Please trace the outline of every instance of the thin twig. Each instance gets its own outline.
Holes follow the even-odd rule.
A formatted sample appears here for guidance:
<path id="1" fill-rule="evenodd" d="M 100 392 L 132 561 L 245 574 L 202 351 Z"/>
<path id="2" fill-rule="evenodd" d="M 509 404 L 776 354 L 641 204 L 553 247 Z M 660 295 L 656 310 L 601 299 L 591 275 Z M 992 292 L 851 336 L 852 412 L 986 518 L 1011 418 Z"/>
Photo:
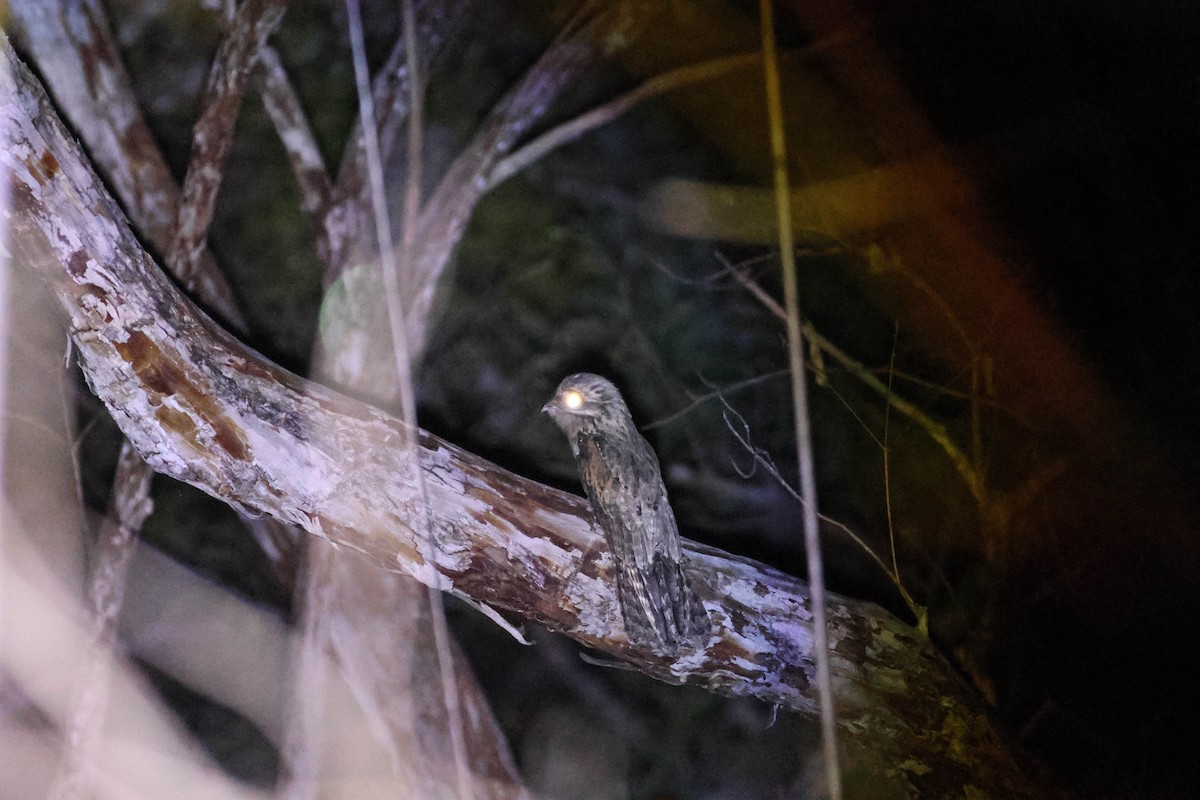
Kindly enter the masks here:
<path id="1" fill-rule="evenodd" d="M 745 389 L 771 379 L 788 374 L 788 369 L 781 369 L 756 376 L 721 387 L 693 398 L 692 402 L 675 412 L 665 417 L 653 421 L 642 426 L 643 430 L 651 430 L 671 423 L 712 399 L 723 398 L 724 394 Z"/>
<path id="2" fill-rule="evenodd" d="M 384 280 L 391 338 L 401 406 L 401 418 L 409 432 L 405 444 L 414 469 L 420 500 L 416 530 L 420 531 L 426 562 L 437 563 L 437 548 L 429 518 L 429 495 L 421 464 L 412 365 L 405 312 L 401 299 L 399 278 L 402 265 L 406 274 L 411 268 L 414 256 L 414 233 L 420 214 L 419 200 L 422 110 L 421 105 L 423 89 L 419 76 L 416 22 L 412 0 L 403 0 L 406 58 L 409 77 L 408 170 L 400 263 L 396 259 L 383 184 L 383 167 L 366 59 L 358 0 L 346 0 L 360 113 L 363 125 L 367 172 L 377 240 Z M 467 760 L 460 699 L 454 673 L 450 640 L 440 588 L 435 582 L 428 585 L 432 627 L 460 799 L 471 800 L 474 796 Z"/>
<path id="3" fill-rule="evenodd" d="M 915 615 L 919 629 L 928 634 L 927 610 L 916 603 L 904 585 L 899 571 L 892 504 L 892 495 L 890 479 L 890 448 L 889 435 L 891 402 L 885 402 L 885 415 L 881 446 L 883 458 L 883 473 L 885 500 L 885 505 L 892 564 L 890 574 L 904 601 Z M 892 380 L 898 325 L 894 331 L 893 344 L 889 366 L 888 393 L 892 397 Z"/>
<path id="4" fill-rule="evenodd" d="M 815 331 L 810 322 L 803 326 L 805 336 L 816 343 L 820 349 L 886 399 L 891 406 L 914 422 L 943 449 L 977 501 L 984 501 L 984 490 L 979 476 L 969 458 L 954 441 L 946 427 L 923 412 L 912 403 L 889 391 L 888 387 L 861 364 L 853 359 Z"/>
<path id="5" fill-rule="evenodd" d="M 753 458 L 755 464 L 762 467 L 793 499 L 804 507 L 806 501 L 796 488 L 784 477 L 767 452 L 753 444 L 750 439 L 749 426 L 742 415 L 733 408 L 722 396 L 721 400 L 726 410 L 723 414 L 723 419 L 727 427 L 738 442 Z M 897 588 L 915 615 L 918 610 L 885 562 L 863 538 L 844 523 L 823 513 L 818 513 L 818 518 L 823 522 L 839 530 L 855 543 L 881 570 Z M 742 430 L 740 434 L 730 420 L 730 415 L 736 418 Z M 747 471 L 739 470 L 735 464 L 734 468 L 744 477 L 750 477 L 754 469 Z"/>
<path id="6" fill-rule="evenodd" d="M 806 500 L 803 510 L 804 533 L 811 590 L 817 681 L 820 704 L 823 753 L 830 798 L 836 800 L 842 799 L 841 774 L 837 749 L 836 712 L 834 706 L 825 604 L 824 571 L 820 544 L 815 471 L 808 406 L 803 346 L 800 326 L 799 293 L 796 276 L 790 188 L 788 175 L 781 94 L 775 39 L 773 0 L 760 0 L 761 31 L 771 146 L 774 165 L 775 198 L 786 308 L 786 322 L 801 494 Z"/>
<path id="7" fill-rule="evenodd" d="M 928 297 L 941 312 L 952 328 L 959 336 L 967 353 L 970 372 L 970 382 L 969 405 L 971 462 L 975 471 L 978 475 L 981 489 L 984 485 L 984 474 L 985 470 L 980 408 L 981 365 L 983 358 L 979 345 L 971 339 L 962 323 L 947 300 L 921 277 L 905 268 L 898 260 L 893 260 L 896 270 L 919 291 Z"/>
<path id="8" fill-rule="evenodd" d="M 882 439 L 883 475 L 885 498 L 885 505 L 893 572 L 898 578 L 899 574 L 891 498 L 890 469 L 890 447 L 889 440 L 891 403 L 884 402 L 884 421 Z M 894 368 L 896 339 L 898 334 L 898 326 L 894 329 L 893 344 L 890 357 L 889 366 Z M 892 372 L 889 368 L 889 377 L 887 387 L 890 396 L 892 390 Z"/>
<path id="9" fill-rule="evenodd" d="M 499 162 L 488 177 L 488 189 L 493 188 L 560 147 L 593 130 L 609 123 L 642 101 L 692 84 L 715 79 L 733 72 L 757 66 L 761 63 L 762 53 L 754 52 L 726 57 L 676 68 L 650 78 L 636 88 L 545 132 Z M 784 54 L 785 58 L 800 59 L 810 57 L 829 47 L 832 41 L 823 41 L 795 53 Z"/>
<path id="10" fill-rule="evenodd" d="M 954 441 L 945 426 L 930 417 L 914 405 L 895 394 L 866 367 L 852 358 L 815 330 L 811 323 L 805 322 L 801 325 L 803 334 L 825 354 L 831 357 L 870 388 L 885 398 L 889 404 L 916 424 L 943 449 L 977 501 L 981 502 L 986 498 L 981 480 L 970 459 Z M 749 277 L 739 272 L 734 272 L 734 277 L 770 310 L 785 320 L 786 314 L 778 303 Z"/>
<path id="11" fill-rule="evenodd" d="M 787 316 L 786 310 L 751 278 L 738 269 L 732 273 L 739 283 L 744 287 L 766 308 L 779 319 L 786 322 Z"/>

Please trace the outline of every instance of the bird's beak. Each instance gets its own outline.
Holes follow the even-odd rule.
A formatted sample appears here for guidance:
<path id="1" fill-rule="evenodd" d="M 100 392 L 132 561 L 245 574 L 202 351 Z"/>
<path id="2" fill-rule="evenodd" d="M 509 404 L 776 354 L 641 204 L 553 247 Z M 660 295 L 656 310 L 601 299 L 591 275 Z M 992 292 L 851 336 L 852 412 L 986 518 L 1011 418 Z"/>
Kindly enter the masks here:
<path id="1" fill-rule="evenodd" d="M 554 405 L 554 401 L 553 400 L 543 405 L 542 410 L 541 408 L 542 413 L 549 413 L 552 409 Z"/>

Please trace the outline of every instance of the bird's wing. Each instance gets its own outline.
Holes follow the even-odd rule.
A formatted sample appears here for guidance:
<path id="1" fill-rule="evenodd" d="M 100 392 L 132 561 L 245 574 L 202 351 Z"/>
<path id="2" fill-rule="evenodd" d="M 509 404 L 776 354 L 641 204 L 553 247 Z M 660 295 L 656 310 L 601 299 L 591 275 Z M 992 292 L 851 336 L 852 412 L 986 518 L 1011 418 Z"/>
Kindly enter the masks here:
<path id="1" fill-rule="evenodd" d="M 584 437 L 580 444 L 579 463 L 581 478 L 597 519 L 609 537 L 615 556 L 634 563 L 640 568 L 649 569 L 656 555 L 670 548 L 673 539 L 677 551 L 678 533 L 653 452 L 638 453 L 635 448 L 614 445 L 603 437 Z"/>
<path id="2" fill-rule="evenodd" d="M 695 640 L 702 631 L 706 618 L 683 570 L 677 526 L 666 495 L 656 456 L 640 435 L 633 442 L 622 440 L 619 447 L 602 437 L 581 437 L 578 456 L 581 477 L 598 521 L 613 552 L 617 573 L 619 594 L 627 631 L 631 640 L 672 651 L 685 642 Z"/>

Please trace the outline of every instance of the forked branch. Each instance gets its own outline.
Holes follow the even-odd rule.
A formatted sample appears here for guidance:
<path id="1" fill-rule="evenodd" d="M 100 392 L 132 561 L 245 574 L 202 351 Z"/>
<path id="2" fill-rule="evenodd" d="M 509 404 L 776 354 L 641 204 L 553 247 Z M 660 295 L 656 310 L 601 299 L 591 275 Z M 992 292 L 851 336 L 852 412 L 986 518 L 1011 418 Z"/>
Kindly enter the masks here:
<path id="1" fill-rule="evenodd" d="M 423 557 L 415 525 L 420 504 L 401 422 L 383 412 L 290 374 L 246 348 L 193 307 L 170 283 L 142 247 L 32 77 L 4 41 L 0 76 L 0 159 L 11 180 L 13 259 L 48 281 L 65 309 L 86 377 L 131 442 L 155 469 L 201 488 L 243 512 L 268 514 L 361 553 L 381 568 L 410 574 L 428 585 L 507 609 L 628 661 L 645 674 L 736 695 L 750 695 L 812 715 L 815 711 L 812 638 L 805 584 L 752 561 L 693 544 L 689 549 L 691 576 L 710 618 L 711 634 L 701 650 L 671 659 L 632 647 L 624 635 L 611 575 L 612 561 L 582 499 L 524 479 L 429 434 L 420 433 L 430 522 L 438 547 L 433 561 Z M 828 595 L 831 663 L 840 722 L 857 752 L 869 753 L 879 775 L 906 797 L 962 797 L 965 773 L 978 797 L 1030 798 L 1043 796 L 962 681 L 924 638 L 873 604 Z"/>

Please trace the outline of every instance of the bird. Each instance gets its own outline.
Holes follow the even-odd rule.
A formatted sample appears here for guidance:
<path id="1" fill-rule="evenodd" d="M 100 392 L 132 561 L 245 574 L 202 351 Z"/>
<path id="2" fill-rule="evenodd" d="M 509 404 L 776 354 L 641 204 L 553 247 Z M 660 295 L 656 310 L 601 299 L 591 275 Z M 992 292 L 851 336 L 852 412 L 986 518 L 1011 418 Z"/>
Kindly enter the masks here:
<path id="1" fill-rule="evenodd" d="M 708 625 L 707 616 L 685 572 L 679 532 L 654 450 L 637 429 L 628 408 L 617 387 L 607 379 L 591 373 L 577 373 L 565 377 L 543 409 L 568 437 L 593 514 L 607 541 L 615 561 L 618 595 L 627 637 L 634 645 L 646 647 L 657 653 L 676 654 L 699 645 Z"/>

